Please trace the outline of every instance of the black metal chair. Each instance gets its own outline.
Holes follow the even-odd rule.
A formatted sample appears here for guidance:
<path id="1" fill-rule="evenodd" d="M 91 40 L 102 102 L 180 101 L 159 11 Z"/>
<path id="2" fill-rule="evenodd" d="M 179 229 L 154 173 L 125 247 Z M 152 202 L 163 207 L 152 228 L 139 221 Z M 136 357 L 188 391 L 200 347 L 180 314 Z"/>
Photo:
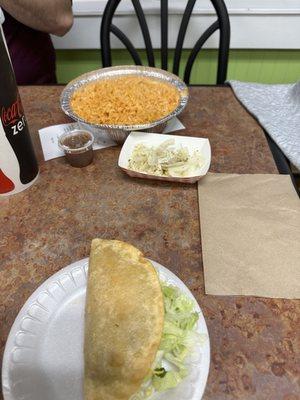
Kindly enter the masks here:
<path id="1" fill-rule="evenodd" d="M 211 0 L 217 16 L 217 20 L 210 26 L 205 31 L 200 37 L 190 52 L 184 71 L 184 81 L 189 85 L 191 72 L 195 59 L 205 43 L 212 34 L 218 30 L 220 31 L 218 55 L 218 63 L 216 84 L 224 84 L 226 79 L 230 38 L 230 24 L 227 9 L 223 0 Z M 112 33 L 123 43 L 132 57 L 135 65 L 142 65 L 141 58 L 132 43 L 124 33 L 116 26 L 112 22 L 116 10 L 121 0 L 108 0 L 102 19 L 100 37 L 102 56 L 102 63 L 103 67 L 107 67 L 112 66 L 110 35 Z M 179 29 L 175 50 L 172 70 L 174 74 L 178 75 L 184 41 L 187 29 L 196 0 L 188 0 L 184 11 Z M 155 67 L 155 58 L 151 39 L 144 12 L 139 0 L 131 0 L 142 32 L 149 66 Z M 168 66 L 168 0 L 160 0 L 161 30 L 161 68 L 167 70 Z"/>
<path id="2" fill-rule="evenodd" d="M 190 82 L 190 76 L 195 59 L 205 43 L 214 32 L 219 31 L 218 65 L 216 83 L 222 85 L 225 83 L 227 72 L 228 58 L 230 39 L 230 24 L 227 9 L 223 0 L 210 0 L 216 12 L 217 19 L 212 25 L 208 27 L 196 42 L 189 55 L 184 71 L 184 80 L 188 85 Z M 104 11 L 101 24 L 100 36 L 102 60 L 103 67 L 107 67 L 112 66 L 110 35 L 113 34 L 121 41 L 128 51 L 136 65 L 142 65 L 142 61 L 138 52 L 128 37 L 116 26 L 112 22 L 114 16 L 117 8 L 122 0 L 108 0 L 107 4 Z M 196 0 L 187 0 L 187 2 L 180 25 L 175 48 L 172 72 L 178 76 L 182 52 L 187 29 Z M 149 67 L 150 66 L 155 66 L 155 58 L 151 39 L 144 12 L 139 0 L 131 0 L 142 32 Z M 161 47 L 160 52 L 162 69 L 168 70 L 168 0 L 160 0 L 161 34 Z M 274 158 L 277 167 L 280 174 L 289 174 L 298 193 L 297 185 L 290 166 L 289 162 L 275 142 L 271 139 L 269 135 L 265 132 L 266 137 Z"/>

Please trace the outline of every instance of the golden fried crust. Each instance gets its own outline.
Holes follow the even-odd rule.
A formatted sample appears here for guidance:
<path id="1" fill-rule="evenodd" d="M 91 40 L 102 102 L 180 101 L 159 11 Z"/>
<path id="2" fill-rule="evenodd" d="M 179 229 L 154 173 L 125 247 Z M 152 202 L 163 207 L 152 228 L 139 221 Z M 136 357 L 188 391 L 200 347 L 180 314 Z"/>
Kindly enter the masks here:
<path id="1" fill-rule="evenodd" d="M 139 388 L 144 378 L 149 372 L 156 355 L 162 335 L 164 315 L 163 298 L 159 280 L 156 271 L 150 262 L 144 258 L 141 252 L 130 244 L 115 240 L 94 239 L 91 246 L 85 315 L 85 338 L 84 349 L 85 365 L 84 386 L 85 400 L 128 400 Z"/>

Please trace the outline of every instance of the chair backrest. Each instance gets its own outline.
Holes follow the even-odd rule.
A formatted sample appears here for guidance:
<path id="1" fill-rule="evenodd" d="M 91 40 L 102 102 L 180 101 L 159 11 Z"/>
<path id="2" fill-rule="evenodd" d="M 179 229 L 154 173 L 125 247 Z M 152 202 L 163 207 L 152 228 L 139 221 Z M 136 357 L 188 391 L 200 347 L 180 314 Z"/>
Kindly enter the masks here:
<path id="1" fill-rule="evenodd" d="M 218 30 L 220 31 L 219 39 L 218 58 L 218 63 L 216 83 L 221 85 L 226 81 L 230 36 L 230 24 L 227 9 L 223 0 L 210 0 L 216 12 L 217 20 L 204 31 L 191 50 L 184 70 L 184 81 L 189 85 L 191 72 L 194 62 L 200 50 L 211 35 Z M 112 66 L 110 36 L 112 32 L 124 45 L 127 49 L 132 57 L 136 65 L 142 65 L 141 59 L 137 51 L 132 43 L 126 35 L 116 26 L 112 22 L 116 10 L 121 0 L 108 0 L 102 18 L 100 36 L 102 60 L 103 67 L 107 67 Z M 188 0 L 182 18 L 177 38 L 172 69 L 174 74 L 178 75 L 185 36 L 190 19 L 196 0 Z M 148 62 L 149 66 L 155 66 L 155 60 L 153 47 L 145 15 L 139 0 L 131 0 L 142 32 Z M 160 0 L 161 34 L 161 68 L 167 70 L 168 68 L 168 0 Z"/>

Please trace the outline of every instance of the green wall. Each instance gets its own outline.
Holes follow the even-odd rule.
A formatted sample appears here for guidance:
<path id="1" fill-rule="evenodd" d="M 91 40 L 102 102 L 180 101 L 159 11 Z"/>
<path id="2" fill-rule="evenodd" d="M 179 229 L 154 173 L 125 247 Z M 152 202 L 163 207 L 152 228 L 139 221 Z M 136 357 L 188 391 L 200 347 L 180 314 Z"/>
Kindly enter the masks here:
<path id="1" fill-rule="evenodd" d="M 245 81 L 252 81 L 266 83 L 285 83 L 294 82 L 300 79 L 300 50 L 231 50 L 230 54 L 228 72 L 227 78 Z M 65 83 L 81 74 L 101 67 L 100 52 L 96 50 L 57 50 L 57 72 L 59 83 Z M 198 83 L 211 84 L 215 83 L 216 69 L 216 50 L 203 50 L 196 61 L 192 72 L 191 83 Z M 113 65 L 126 64 L 132 64 L 131 58 L 125 50 L 115 50 L 113 53 Z M 190 51 L 184 50 L 182 58 L 182 64 L 186 61 Z M 141 54 L 143 61 L 145 58 L 145 53 L 141 50 Z M 170 60 L 172 60 L 172 54 L 170 54 Z"/>

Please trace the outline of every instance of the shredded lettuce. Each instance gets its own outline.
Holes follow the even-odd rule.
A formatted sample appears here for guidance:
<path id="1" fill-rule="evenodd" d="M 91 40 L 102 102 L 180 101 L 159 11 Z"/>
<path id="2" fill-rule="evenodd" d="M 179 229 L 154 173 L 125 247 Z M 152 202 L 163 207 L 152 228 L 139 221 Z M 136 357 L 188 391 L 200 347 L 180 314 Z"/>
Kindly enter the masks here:
<path id="1" fill-rule="evenodd" d="M 148 398 L 156 391 L 161 392 L 176 387 L 188 374 L 188 370 L 185 361 L 188 355 L 191 354 L 196 343 L 200 341 L 200 337 L 195 330 L 199 315 L 194 309 L 195 305 L 193 301 L 174 286 L 161 283 L 164 301 L 165 314 L 162 340 L 150 373 L 145 379 L 138 393 L 131 397 L 131 400 L 143 400 Z"/>
<path id="2" fill-rule="evenodd" d="M 203 162 L 200 153 L 196 150 L 191 154 L 189 153 L 188 148 L 183 146 L 175 147 L 175 139 L 169 139 L 156 146 L 148 146 L 143 143 L 137 144 L 134 148 L 128 163 L 129 168 L 133 169 L 133 170 L 159 176 L 183 177 L 192 176 L 195 171 L 200 167 Z"/>

